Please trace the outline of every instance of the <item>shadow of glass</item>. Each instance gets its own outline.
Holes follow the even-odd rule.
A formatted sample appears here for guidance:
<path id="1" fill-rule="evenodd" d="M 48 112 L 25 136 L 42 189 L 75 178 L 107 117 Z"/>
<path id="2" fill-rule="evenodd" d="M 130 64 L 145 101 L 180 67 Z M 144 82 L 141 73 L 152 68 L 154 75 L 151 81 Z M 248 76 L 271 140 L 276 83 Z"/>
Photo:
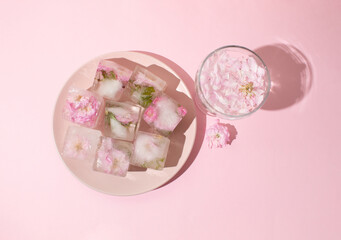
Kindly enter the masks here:
<path id="1" fill-rule="evenodd" d="M 312 85 L 313 77 L 311 65 L 307 58 L 300 50 L 293 46 L 282 44 L 274 44 L 261 47 L 255 50 L 254 50 L 264 61 L 268 68 L 272 84 L 269 96 L 266 102 L 261 108 L 265 110 L 277 110 L 286 108 L 295 104 L 302 100 L 309 91 Z"/>

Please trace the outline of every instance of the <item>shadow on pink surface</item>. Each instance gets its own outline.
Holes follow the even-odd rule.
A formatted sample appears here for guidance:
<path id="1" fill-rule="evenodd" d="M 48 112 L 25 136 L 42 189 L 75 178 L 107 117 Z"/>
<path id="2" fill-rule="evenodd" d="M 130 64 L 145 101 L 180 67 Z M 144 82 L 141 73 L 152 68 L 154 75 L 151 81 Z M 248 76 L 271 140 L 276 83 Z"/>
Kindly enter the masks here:
<path id="1" fill-rule="evenodd" d="M 229 140 L 228 144 L 231 145 L 232 143 L 236 138 L 238 133 L 237 130 L 234 125 L 229 124 L 227 123 L 224 124 L 227 126 L 230 136 L 229 135 Z"/>
<path id="2" fill-rule="evenodd" d="M 269 71 L 272 84 L 269 97 L 264 105 L 261 109 L 268 110 L 277 110 L 289 107 L 299 102 L 307 95 L 311 88 L 313 79 L 312 68 L 310 63 L 305 55 L 300 50 L 293 46 L 279 43 L 280 44 L 266 45 L 254 50 L 265 62 Z"/>
<path id="3" fill-rule="evenodd" d="M 206 115 L 201 112 L 195 104 L 196 111 L 197 125 L 197 130 L 196 137 L 193 148 L 187 160 L 183 166 L 177 174 L 171 179 L 166 183 L 160 187 L 160 188 L 165 186 L 177 179 L 179 177 L 189 168 L 196 158 L 201 148 L 202 144 L 204 140 L 206 127 Z M 141 51 L 137 51 L 149 55 L 161 61 L 171 67 L 176 73 L 183 81 L 188 89 L 193 99 L 195 95 L 195 88 L 193 80 L 188 73 L 183 70 L 180 66 L 168 59 L 164 57 L 154 53 L 147 52 Z"/>

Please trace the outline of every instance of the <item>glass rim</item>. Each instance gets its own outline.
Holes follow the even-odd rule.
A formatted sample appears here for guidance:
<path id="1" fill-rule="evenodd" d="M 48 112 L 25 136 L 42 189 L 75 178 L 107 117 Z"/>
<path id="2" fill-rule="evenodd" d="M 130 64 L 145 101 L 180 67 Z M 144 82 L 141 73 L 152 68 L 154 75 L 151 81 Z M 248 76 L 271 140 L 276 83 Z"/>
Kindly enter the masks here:
<path id="1" fill-rule="evenodd" d="M 226 45 L 216 49 L 207 55 L 206 57 L 201 64 L 197 73 L 196 81 L 198 81 L 199 88 L 200 94 L 202 97 L 198 96 L 200 100 L 200 101 L 204 101 L 204 105 L 209 106 L 209 108 L 214 110 L 217 113 L 227 117 L 227 118 L 232 119 L 236 119 L 245 117 L 250 115 L 255 112 L 263 106 L 268 97 L 270 93 L 271 85 L 271 81 L 269 72 L 267 67 L 265 63 L 261 57 L 256 53 L 248 48 L 242 46 L 236 45 Z M 260 60 L 264 67 L 266 71 L 267 79 L 267 85 L 266 92 L 262 101 L 257 107 L 250 112 L 242 114 L 236 115 L 232 115 L 224 113 L 218 110 L 211 105 L 207 100 L 203 94 L 203 91 L 201 85 L 201 73 L 204 65 L 208 59 L 209 58 L 215 53 L 223 49 L 242 49 L 247 51 L 254 55 Z"/>

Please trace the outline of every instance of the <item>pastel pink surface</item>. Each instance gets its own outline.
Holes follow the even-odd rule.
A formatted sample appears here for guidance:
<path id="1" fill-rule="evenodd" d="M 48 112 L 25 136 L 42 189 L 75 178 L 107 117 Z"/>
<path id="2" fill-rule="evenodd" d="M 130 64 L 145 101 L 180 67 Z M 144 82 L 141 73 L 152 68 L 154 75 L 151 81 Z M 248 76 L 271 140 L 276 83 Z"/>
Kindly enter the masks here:
<path id="1" fill-rule="evenodd" d="M 282 1 L 225 1 L 221 0 L 187 1 L 48 1 L 35 0 L 31 1 L 2 1 L 0 9 L 0 36 L 2 93 L 0 94 L 1 116 L 0 239 L 164 239 L 307 240 L 339 240 L 341 235 L 341 172 L 340 135 L 341 110 L 339 103 L 341 84 L 339 77 L 341 2 L 334 0 L 320 1 L 316 0 Z M 52 119 L 55 103 L 60 91 L 71 74 L 89 60 L 103 53 L 135 49 L 157 53 L 173 61 L 193 78 L 200 63 L 210 51 L 226 44 L 240 44 L 256 51 L 272 69 L 272 79 L 282 79 L 272 90 L 285 98 L 268 98 L 269 102 L 251 117 L 229 123 L 235 126 L 238 135 L 231 145 L 224 149 L 210 150 L 205 141 L 190 167 L 176 180 L 157 190 L 133 197 L 115 197 L 96 192 L 80 183 L 64 166 L 55 147 L 52 128 Z M 292 45 L 302 52 L 310 63 L 311 75 L 307 78 L 300 75 L 305 66 L 289 54 L 296 53 L 285 46 Z M 207 126 L 211 125 L 215 120 L 207 117 Z"/>

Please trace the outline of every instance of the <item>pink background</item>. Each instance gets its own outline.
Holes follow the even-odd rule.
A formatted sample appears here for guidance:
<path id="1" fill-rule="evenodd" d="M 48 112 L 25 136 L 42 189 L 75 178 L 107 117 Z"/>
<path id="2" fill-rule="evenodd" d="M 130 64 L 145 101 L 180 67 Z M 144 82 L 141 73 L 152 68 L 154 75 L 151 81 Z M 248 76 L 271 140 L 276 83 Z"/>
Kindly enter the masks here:
<path id="1" fill-rule="evenodd" d="M 0 54 L 2 91 L 0 95 L 1 109 L 0 239 L 182 239 L 289 240 L 336 240 L 341 238 L 341 168 L 340 139 L 341 135 L 340 80 L 340 46 L 341 2 L 336 0 L 322 1 L 281 1 L 275 0 L 245 1 L 67 1 L 13 1 L 1 0 L 0 5 Z M 209 150 L 205 141 L 201 144 L 205 124 L 210 125 L 215 119 L 201 117 L 198 139 L 192 155 L 179 177 L 166 186 L 142 195 L 130 197 L 113 197 L 91 190 L 76 179 L 61 161 L 55 146 L 52 130 L 52 119 L 55 101 L 64 84 L 74 71 L 89 60 L 103 53 L 125 50 L 141 50 L 159 54 L 174 62 L 193 78 L 202 59 L 213 49 L 228 44 L 239 44 L 258 51 L 269 66 L 275 86 L 267 104 L 254 115 L 247 119 L 230 122 L 238 133 L 231 145 L 224 149 Z"/>

